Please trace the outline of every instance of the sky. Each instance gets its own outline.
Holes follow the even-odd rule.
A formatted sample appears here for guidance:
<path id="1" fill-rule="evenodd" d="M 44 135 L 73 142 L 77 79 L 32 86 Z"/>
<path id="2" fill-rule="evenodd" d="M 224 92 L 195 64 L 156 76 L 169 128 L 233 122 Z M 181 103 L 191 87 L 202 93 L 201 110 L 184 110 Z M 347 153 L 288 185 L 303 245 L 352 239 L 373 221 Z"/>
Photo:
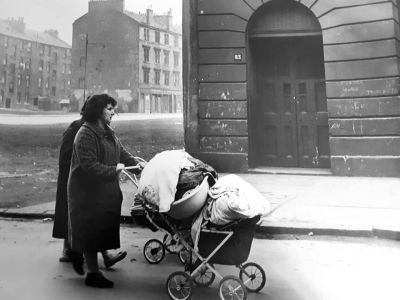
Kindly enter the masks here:
<path id="1" fill-rule="evenodd" d="M 74 20 L 87 13 L 89 0 L 0 0 L 0 19 L 6 19 L 10 17 L 18 18 L 23 17 L 28 28 L 43 31 L 46 29 L 57 29 L 59 33 L 59 37 L 69 44 L 72 44 L 72 24 Z M 173 19 L 175 24 L 180 24 L 182 17 L 181 10 L 182 0 L 125 0 L 125 9 L 130 11 L 139 12 L 144 12 L 147 8 L 151 7 L 156 14 L 166 13 L 172 8 Z"/>

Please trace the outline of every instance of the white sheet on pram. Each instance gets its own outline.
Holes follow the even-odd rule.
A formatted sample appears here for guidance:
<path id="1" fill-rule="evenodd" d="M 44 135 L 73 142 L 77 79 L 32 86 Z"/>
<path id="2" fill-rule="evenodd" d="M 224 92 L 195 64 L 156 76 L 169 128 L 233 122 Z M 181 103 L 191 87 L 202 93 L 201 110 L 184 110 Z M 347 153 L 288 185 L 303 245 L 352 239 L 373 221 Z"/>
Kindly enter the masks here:
<path id="1" fill-rule="evenodd" d="M 214 199 L 208 209 L 209 220 L 213 223 L 219 225 L 223 225 L 239 219 L 251 218 L 260 215 L 265 215 L 269 213 L 270 209 L 270 204 L 268 200 L 250 184 L 239 176 L 231 174 L 220 178 L 217 182 L 209 191 L 209 196 Z"/>
<path id="2" fill-rule="evenodd" d="M 170 150 L 168 151 L 163 151 L 152 158 L 146 165 L 141 174 L 141 177 L 138 185 L 138 189 L 135 197 L 141 198 L 146 202 L 158 208 L 160 212 L 168 212 L 172 203 L 173 203 L 177 189 L 176 188 L 179 178 L 179 174 L 183 168 L 191 168 L 194 164 L 187 158 L 191 157 L 188 153 L 183 150 Z"/>

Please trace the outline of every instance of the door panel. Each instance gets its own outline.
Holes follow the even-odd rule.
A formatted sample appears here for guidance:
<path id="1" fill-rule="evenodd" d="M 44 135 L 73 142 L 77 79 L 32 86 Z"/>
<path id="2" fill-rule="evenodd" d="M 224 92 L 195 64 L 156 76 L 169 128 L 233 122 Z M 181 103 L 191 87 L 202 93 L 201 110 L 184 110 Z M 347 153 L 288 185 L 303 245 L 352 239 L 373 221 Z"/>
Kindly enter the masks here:
<path id="1" fill-rule="evenodd" d="M 258 164 L 273 166 L 296 167 L 330 167 L 329 134 L 322 48 L 322 41 L 320 37 L 310 38 L 272 38 L 254 43 L 255 55 L 257 61 L 256 76 L 258 110 L 254 113 L 257 117 L 257 137 L 255 141 Z"/>

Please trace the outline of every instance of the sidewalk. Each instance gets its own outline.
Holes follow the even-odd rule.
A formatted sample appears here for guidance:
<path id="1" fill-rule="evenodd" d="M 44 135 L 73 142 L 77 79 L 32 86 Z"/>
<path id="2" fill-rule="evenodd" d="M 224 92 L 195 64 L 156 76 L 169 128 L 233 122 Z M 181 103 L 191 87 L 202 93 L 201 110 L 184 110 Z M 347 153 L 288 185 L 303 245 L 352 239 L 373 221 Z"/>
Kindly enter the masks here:
<path id="1" fill-rule="evenodd" d="M 263 218 L 258 231 L 265 234 L 277 234 L 282 233 L 291 234 L 330 235 L 361 236 L 372 236 L 400 240 L 400 178 L 371 178 L 349 177 L 319 176 L 285 175 L 253 174 L 238 174 L 253 185 L 271 202 L 273 211 L 267 217 Z M 31 218 L 52 218 L 54 214 L 54 202 L 47 203 L 18 209 L 0 209 L 0 217 Z M 130 222 L 130 209 L 133 197 L 133 187 L 126 183 L 122 188 L 124 195 L 124 199 L 122 212 L 123 222 Z"/>

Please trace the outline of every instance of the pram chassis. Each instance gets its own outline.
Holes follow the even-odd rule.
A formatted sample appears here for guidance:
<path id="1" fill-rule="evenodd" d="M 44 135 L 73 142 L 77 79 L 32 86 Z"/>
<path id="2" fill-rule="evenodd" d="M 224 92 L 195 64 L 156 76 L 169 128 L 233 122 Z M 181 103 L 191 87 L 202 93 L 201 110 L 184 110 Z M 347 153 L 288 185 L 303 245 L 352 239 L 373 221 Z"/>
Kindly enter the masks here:
<path id="1" fill-rule="evenodd" d="M 156 212 L 148 205 L 143 203 L 144 212 L 147 219 L 153 226 L 162 232 L 169 234 L 171 233 L 157 224 L 149 215 L 149 209 L 153 213 L 158 213 L 163 221 L 174 233 L 173 238 L 183 246 L 180 251 L 189 251 L 191 257 L 190 264 L 193 256 L 200 262 L 193 270 L 189 271 L 190 275 L 182 271 L 178 271 L 171 274 L 166 281 L 166 288 L 170 299 L 177 300 L 183 300 L 190 299 L 192 295 L 193 282 L 199 285 L 207 286 L 212 284 L 216 276 L 220 281 L 219 286 L 219 296 L 221 300 L 230 299 L 246 300 L 248 291 L 254 292 L 258 292 L 265 286 L 266 280 L 266 276 L 262 267 L 255 263 L 241 263 L 235 266 L 240 270 L 239 277 L 230 275 L 226 276 L 222 276 L 214 267 L 210 261 L 214 256 L 228 241 L 235 233 L 231 230 L 221 230 L 202 228 L 200 232 L 205 233 L 226 235 L 210 254 L 205 258 L 185 240 L 184 236 L 181 232 L 177 231 L 175 227 L 164 214 Z M 205 271 L 211 271 L 211 277 L 209 281 L 202 284 L 196 279 L 202 270 Z M 257 279 L 257 274 L 261 276 L 261 282 L 254 288 L 248 285 Z M 256 267 L 257 273 L 251 274 L 245 269 L 249 266 Z M 137 186 L 137 181 L 131 177 L 128 173 L 124 172 L 133 183 Z"/>

